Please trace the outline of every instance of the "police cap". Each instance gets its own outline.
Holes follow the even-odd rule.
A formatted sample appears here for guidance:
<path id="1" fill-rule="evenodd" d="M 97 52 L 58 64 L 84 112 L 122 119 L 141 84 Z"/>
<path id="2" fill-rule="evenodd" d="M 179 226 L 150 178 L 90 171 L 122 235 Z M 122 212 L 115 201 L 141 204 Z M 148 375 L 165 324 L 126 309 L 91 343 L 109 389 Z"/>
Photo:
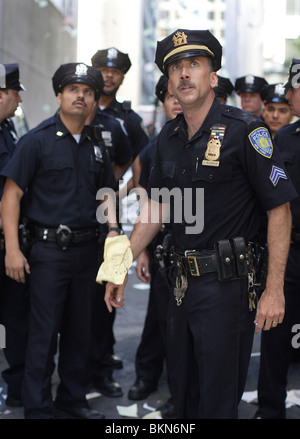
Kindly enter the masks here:
<path id="1" fill-rule="evenodd" d="M 195 56 L 203 56 L 211 58 L 213 62 L 213 67 L 216 72 L 221 68 L 222 47 L 217 39 L 213 36 L 209 30 L 196 30 L 178 29 L 178 30 L 157 43 L 155 62 L 159 68 L 164 74 L 168 75 L 168 68 L 169 64 L 179 59 Z"/>
<path id="2" fill-rule="evenodd" d="M 110 67 L 120 69 L 125 75 L 131 67 L 131 62 L 128 54 L 126 54 L 113 47 L 106 49 L 102 50 L 98 50 L 92 58 L 91 60 L 94 67 Z"/>
<path id="3" fill-rule="evenodd" d="M 0 89 L 12 89 L 20 91 L 22 90 L 25 91 L 25 90 L 24 86 L 20 83 L 19 78 L 19 66 L 16 62 L 12 64 L 0 64 Z"/>
<path id="4" fill-rule="evenodd" d="M 251 75 L 247 75 L 236 79 L 235 85 L 235 89 L 237 93 L 237 94 L 250 92 L 248 93 L 260 93 L 261 90 L 263 86 L 267 84 L 267 82 L 264 78 L 256 76 Z"/>
<path id="5" fill-rule="evenodd" d="M 288 104 L 288 100 L 285 98 L 286 92 L 286 88 L 280 83 L 276 83 L 278 84 L 268 84 L 264 86 L 261 90 L 260 94 L 261 98 L 265 104 L 270 103 L 283 103 Z"/>
<path id="6" fill-rule="evenodd" d="M 284 86 L 286 89 L 291 88 L 299 88 L 300 86 L 300 59 L 296 59 L 294 57 L 290 65 L 289 70 L 288 78 Z"/>
<path id="7" fill-rule="evenodd" d="M 234 87 L 230 80 L 228 78 L 222 77 L 218 75 L 218 85 L 214 88 L 214 92 L 216 97 L 220 97 L 226 99 L 230 96 L 234 89 Z"/>
<path id="8" fill-rule="evenodd" d="M 168 90 L 168 80 L 167 76 L 163 75 L 159 78 L 159 79 L 156 85 L 155 92 L 156 97 L 163 103 L 165 99 L 165 95 Z"/>
<path id="9" fill-rule="evenodd" d="M 87 65 L 83 63 L 68 63 L 60 66 L 52 78 L 53 88 L 56 95 L 63 90 L 66 85 L 74 83 L 83 83 L 88 85 L 92 87 L 95 91 L 95 101 L 99 100 L 101 94 L 102 94 L 104 83 L 102 75 L 100 71 L 94 67 Z"/>

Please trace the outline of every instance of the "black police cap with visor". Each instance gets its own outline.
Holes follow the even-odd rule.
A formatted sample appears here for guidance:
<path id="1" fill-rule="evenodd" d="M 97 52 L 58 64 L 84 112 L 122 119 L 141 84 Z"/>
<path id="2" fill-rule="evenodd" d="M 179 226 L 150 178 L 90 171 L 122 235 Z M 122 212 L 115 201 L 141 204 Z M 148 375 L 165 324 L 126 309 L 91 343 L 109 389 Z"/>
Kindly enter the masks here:
<path id="1" fill-rule="evenodd" d="M 125 75 L 131 67 L 131 62 L 128 54 L 126 54 L 113 47 L 97 51 L 91 60 L 93 67 L 110 67 L 115 68 L 121 70 Z"/>
<path id="2" fill-rule="evenodd" d="M 19 91 L 25 91 L 25 90 L 24 86 L 20 83 L 19 78 L 19 66 L 16 62 L 12 64 L 0 64 L 0 89 L 13 89 Z"/>
<path id="3" fill-rule="evenodd" d="M 231 95 L 234 90 L 234 86 L 233 85 L 229 79 L 218 75 L 218 84 L 214 89 L 215 96 L 218 97 L 226 99 Z"/>
<path id="4" fill-rule="evenodd" d="M 87 65 L 83 63 L 68 63 L 60 66 L 55 73 L 52 79 L 53 88 L 56 95 L 61 92 L 66 85 L 74 83 L 83 83 L 88 85 L 94 89 L 95 93 L 95 100 L 98 101 L 102 93 L 104 84 L 103 78 L 101 72 L 97 68 Z"/>
<path id="5" fill-rule="evenodd" d="M 163 103 L 165 99 L 165 96 L 168 90 L 168 79 L 166 75 L 161 75 L 156 85 L 155 90 L 155 94 L 158 99 Z"/>
<path id="6" fill-rule="evenodd" d="M 214 71 L 218 71 L 221 67 L 222 51 L 222 47 L 217 39 L 212 34 L 209 30 L 196 30 L 179 29 L 158 43 L 157 44 L 155 62 L 162 73 L 168 76 L 168 68 L 171 63 L 179 59 L 197 56 L 203 56 L 211 58 Z"/>
<path id="7" fill-rule="evenodd" d="M 235 86 L 235 90 L 237 94 L 246 93 L 260 93 L 261 89 L 265 86 L 264 85 L 268 84 L 266 80 L 264 78 L 256 76 L 251 75 L 247 75 L 236 79 Z"/>
<path id="8" fill-rule="evenodd" d="M 268 84 L 264 86 L 260 92 L 260 95 L 262 100 L 265 104 L 270 103 L 282 103 L 287 104 L 289 103 L 287 99 L 285 97 L 286 93 L 286 89 L 284 85 L 281 83 L 277 83 L 275 84 Z"/>
<path id="9" fill-rule="evenodd" d="M 288 78 L 284 86 L 286 89 L 293 88 L 299 88 L 300 86 L 300 59 L 293 58 L 289 68 L 289 71 Z"/>

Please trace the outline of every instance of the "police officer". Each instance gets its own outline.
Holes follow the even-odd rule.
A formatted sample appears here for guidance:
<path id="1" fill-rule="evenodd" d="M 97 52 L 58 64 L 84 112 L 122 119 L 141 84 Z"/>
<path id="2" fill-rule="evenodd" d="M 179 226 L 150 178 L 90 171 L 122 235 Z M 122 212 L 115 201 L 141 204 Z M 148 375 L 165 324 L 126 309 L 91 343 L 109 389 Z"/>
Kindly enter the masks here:
<path id="1" fill-rule="evenodd" d="M 30 273 L 30 312 L 28 341 L 22 397 L 23 397 L 25 419 L 50 419 L 54 417 L 51 387 L 51 377 L 53 373 L 58 334 L 59 340 L 58 371 L 60 378 L 55 401 L 56 417 L 99 419 L 104 415 L 89 409 L 85 396 L 91 386 L 89 364 L 91 321 L 91 288 L 96 276 L 98 226 L 96 215 L 98 204 L 96 195 L 100 187 L 115 188 L 116 184 L 108 158 L 93 138 L 85 122 L 99 97 L 103 86 L 103 80 L 99 70 L 82 63 L 69 63 L 60 66 L 52 78 L 53 86 L 60 109 L 56 115 L 46 120 L 22 138 L 17 152 L 2 172 L 7 178 L 4 190 L 2 205 L 2 214 L 6 245 L 6 270 L 8 275 L 19 282 L 24 282 L 25 272 Z M 23 214 L 28 218 L 30 230 L 34 240 L 28 261 L 20 251 L 17 239 L 17 222 L 20 202 L 25 192 L 27 198 Z M 117 226 L 114 214 L 110 225 Z"/>
<path id="2" fill-rule="evenodd" d="M 267 123 L 270 129 L 273 139 L 279 129 L 284 126 L 289 124 L 292 120 L 293 116 L 289 103 L 285 96 L 286 92 L 285 87 L 279 83 L 274 84 L 268 84 L 263 87 L 260 93 L 264 106 L 263 114 L 265 122 Z"/>
<path id="3" fill-rule="evenodd" d="M 113 348 L 115 341 L 113 330 L 114 315 L 109 313 L 104 301 L 105 286 L 95 282 L 93 287 L 92 328 L 91 355 L 92 376 L 93 380 L 93 387 L 104 395 L 110 397 L 117 397 L 122 396 L 123 392 L 119 384 L 114 380 L 113 375 L 114 369 L 118 369 L 123 367 L 122 360 L 114 354 Z M 93 129 L 100 141 L 104 143 L 110 160 L 112 164 L 115 178 L 117 182 L 122 178 L 132 161 L 133 152 L 131 146 L 128 136 L 124 128 L 115 118 L 98 107 L 91 123 Z M 106 224 L 100 224 L 99 257 L 98 263 L 100 264 L 103 259 L 103 247 L 105 238 L 108 232 Z"/>
<path id="4" fill-rule="evenodd" d="M 165 275 L 160 271 L 158 263 L 154 257 L 154 253 L 157 246 L 162 244 L 165 238 L 170 231 L 168 225 L 165 225 L 148 247 L 139 257 L 137 261 L 136 269 L 138 278 L 144 282 L 150 282 L 149 302 L 141 340 L 137 350 L 135 360 L 136 378 L 135 382 L 128 392 L 128 398 L 132 400 L 141 400 L 147 398 L 151 393 L 157 389 L 158 383 L 163 370 L 164 362 L 166 359 L 166 317 L 170 290 L 168 282 Z M 159 79 L 156 85 L 155 92 L 156 97 L 162 104 L 164 113 L 168 121 L 174 119 L 182 110 L 176 98 L 168 92 L 168 78 L 163 74 Z M 155 136 L 141 152 L 135 160 L 140 160 L 141 171 L 139 185 L 146 190 L 155 158 L 157 143 L 157 136 Z M 168 407 L 169 415 L 171 412 L 171 403 L 169 400 Z M 160 409 L 165 410 L 165 405 Z"/>
<path id="5" fill-rule="evenodd" d="M 237 78 L 235 84 L 235 92 L 239 95 L 241 102 L 241 108 L 246 111 L 256 115 L 261 118 L 262 116 L 262 108 L 263 104 L 262 100 L 260 96 L 260 92 L 263 86 L 267 84 L 267 82 L 264 78 L 256 76 L 250 75 Z"/>
<path id="6" fill-rule="evenodd" d="M 284 313 L 283 277 L 289 246 L 291 223 L 289 201 L 298 195 L 286 173 L 279 153 L 264 122 L 238 108 L 221 105 L 215 97 L 213 90 L 217 83 L 217 72 L 221 67 L 222 47 L 210 31 L 179 29 L 157 44 L 156 63 L 169 78 L 169 90 L 178 100 L 184 112 L 166 124 L 159 135 L 156 158 L 148 186 L 149 201 L 144 207 L 130 239 L 134 259 L 157 232 L 168 216 L 172 219 L 173 258 L 177 268 L 174 297 L 170 302 L 168 318 L 168 345 L 169 373 L 177 418 L 236 418 L 238 406 L 245 385 L 255 326 L 257 332 L 281 325 Z M 266 287 L 255 309 L 251 246 L 259 227 L 258 200 L 268 212 L 269 263 Z M 108 308 L 123 306 L 123 286 L 108 282 L 105 298 Z M 171 213 L 167 212 L 171 203 Z"/>
<path id="7" fill-rule="evenodd" d="M 149 136 L 141 118 L 131 107 L 130 101 L 118 102 L 116 96 L 118 91 L 124 80 L 126 74 L 132 65 L 128 55 L 111 46 L 110 48 L 98 50 L 91 59 L 92 65 L 101 71 L 104 81 L 104 87 L 99 102 L 99 108 L 104 112 L 116 118 L 128 135 L 129 140 L 132 148 L 132 162 L 138 154 L 149 142 Z M 98 378 L 95 387 L 101 392 L 107 396 L 119 396 L 122 394 L 119 386 L 112 378 L 112 373 L 114 368 L 123 368 L 122 360 L 114 354 L 114 349 L 115 339 L 113 331 L 113 326 L 116 316 L 115 311 L 108 316 L 104 301 L 100 301 L 103 308 L 100 314 L 105 316 L 98 323 L 98 332 L 107 334 L 107 339 L 101 337 L 101 345 L 98 346 L 98 355 L 105 356 L 102 362 L 104 366 L 97 365 L 97 371 Z M 119 206 L 121 203 L 121 199 L 126 196 L 138 181 L 137 170 L 136 166 L 132 164 L 132 170 L 133 176 L 126 184 L 121 192 L 117 191 Z"/>
<path id="8" fill-rule="evenodd" d="M 283 323 L 273 331 L 261 333 L 261 351 L 258 384 L 258 400 L 259 408 L 254 417 L 264 419 L 284 419 L 286 415 L 285 401 L 288 371 L 294 352 L 292 340 L 294 335 L 293 326 L 299 323 L 300 308 L 299 285 L 300 239 L 300 217 L 299 196 L 291 202 L 292 222 L 291 245 L 285 275 L 285 287 L 284 287 L 286 307 Z M 288 173 L 299 195 L 300 192 L 299 171 L 300 149 L 300 119 L 295 122 L 280 129 L 276 134 L 275 139 L 283 158 Z M 290 104 L 293 115 L 300 117 L 300 82 L 299 78 L 300 66 L 300 59 L 293 59 L 290 66 L 288 80 L 286 84 L 286 98 Z"/>
<path id="9" fill-rule="evenodd" d="M 234 90 L 234 86 L 231 82 L 230 79 L 217 75 L 218 77 L 218 84 L 214 89 L 214 91 L 215 95 L 221 104 L 226 104 L 228 99 Z"/>
<path id="10" fill-rule="evenodd" d="M 13 280 L 5 274 L 5 246 L 4 235 L 0 221 L 0 282 L 1 286 L 0 301 L 0 323 L 4 325 L 6 330 L 6 348 L 4 352 L 9 367 L 2 372 L 2 376 L 7 384 L 7 391 L 6 406 L 13 407 L 21 406 L 21 392 L 24 370 L 28 320 L 28 283 L 20 284 Z M 17 135 L 11 118 L 14 114 L 18 106 L 23 101 L 19 93 L 25 90 L 19 79 L 19 66 L 16 62 L 12 64 L 0 64 L 0 172 L 11 159 L 16 147 Z M 0 182 L 0 201 L 2 197 L 5 179 L 1 177 Z M 0 202 L 0 214 L 1 212 L 1 200 Z"/>

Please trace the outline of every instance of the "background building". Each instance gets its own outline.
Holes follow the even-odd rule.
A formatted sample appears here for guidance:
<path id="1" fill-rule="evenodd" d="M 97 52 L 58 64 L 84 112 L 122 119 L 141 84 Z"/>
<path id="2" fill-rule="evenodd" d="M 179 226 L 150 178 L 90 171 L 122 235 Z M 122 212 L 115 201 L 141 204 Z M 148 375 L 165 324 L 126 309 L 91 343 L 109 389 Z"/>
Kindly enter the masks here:
<path id="1" fill-rule="evenodd" d="M 27 90 L 21 93 L 27 119 L 31 128 L 54 113 L 57 108 L 56 100 L 53 92 L 51 79 L 55 71 L 61 64 L 72 61 L 76 61 L 77 55 L 77 0 L 57 0 L 53 1 L 43 0 L 0 0 L 0 63 L 9 63 L 16 62 L 20 64 L 21 80 Z"/>

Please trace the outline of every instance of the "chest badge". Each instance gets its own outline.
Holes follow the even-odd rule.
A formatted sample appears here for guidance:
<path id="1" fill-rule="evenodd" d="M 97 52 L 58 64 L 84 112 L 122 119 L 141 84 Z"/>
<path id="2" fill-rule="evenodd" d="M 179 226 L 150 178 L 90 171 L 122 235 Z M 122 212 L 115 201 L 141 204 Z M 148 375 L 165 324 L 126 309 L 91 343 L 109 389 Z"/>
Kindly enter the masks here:
<path id="1" fill-rule="evenodd" d="M 102 162 L 103 160 L 101 149 L 97 146 L 94 146 L 94 148 L 95 160 L 99 162 Z"/>
<path id="2" fill-rule="evenodd" d="M 207 148 L 204 155 L 205 159 L 201 162 L 203 166 L 209 166 L 218 167 L 220 163 L 219 158 L 220 160 L 222 142 L 225 134 L 226 126 L 218 124 L 211 127 L 211 132 L 210 139 L 207 145 Z"/>

